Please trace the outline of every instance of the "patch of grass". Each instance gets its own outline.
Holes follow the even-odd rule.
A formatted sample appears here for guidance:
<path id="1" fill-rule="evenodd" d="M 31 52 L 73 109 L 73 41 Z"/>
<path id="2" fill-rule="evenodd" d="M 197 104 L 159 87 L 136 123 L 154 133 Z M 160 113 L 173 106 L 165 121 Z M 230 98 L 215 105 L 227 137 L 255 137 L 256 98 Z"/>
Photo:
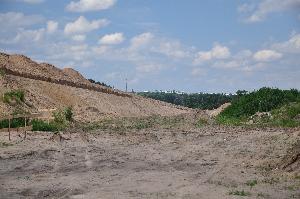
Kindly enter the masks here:
<path id="1" fill-rule="evenodd" d="M 229 194 L 230 195 L 245 196 L 249 196 L 252 194 L 249 192 L 247 192 L 243 190 L 242 191 L 234 190 L 235 191 L 230 191 Z"/>
<path id="2" fill-rule="evenodd" d="M 238 126 L 244 124 L 244 122 L 245 120 L 241 118 L 230 117 L 221 115 L 219 115 L 216 117 L 216 121 L 219 125 L 220 124 L 231 126 Z"/>
<path id="3" fill-rule="evenodd" d="M 200 128 L 204 126 L 208 125 L 208 120 L 205 118 L 200 118 L 196 124 L 196 127 Z"/>
<path id="4" fill-rule="evenodd" d="M 179 127 L 179 126 L 184 124 L 184 118 L 179 116 L 175 117 L 174 117 L 149 116 L 151 117 L 135 118 L 118 118 L 104 119 L 98 122 L 90 124 L 84 125 L 82 128 L 87 131 L 98 130 L 96 129 L 107 130 L 119 131 L 130 130 L 139 130 L 158 127 L 160 128 L 169 129 Z"/>
<path id="5" fill-rule="evenodd" d="M 267 194 L 261 193 L 261 192 L 257 194 L 257 198 L 265 198 L 270 196 Z"/>
<path id="6" fill-rule="evenodd" d="M 5 142 L 0 142 L 0 147 L 3 148 L 10 146 L 13 146 L 13 144 Z"/>
<path id="7" fill-rule="evenodd" d="M 271 178 L 267 178 L 263 180 L 263 183 L 271 184 L 272 185 L 280 182 L 280 178 L 276 177 L 277 178 L 272 177 Z"/>
<path id="8" fill-rule="evenodd" d="M 294 178 L 297 180 L 300 180 L 300 175 L 296 175 Z"/>
<path id="9" fill-rule="evenodd" d="M 25 101 L 25 92 L 21 90 L 15 90 L 13 91 L 7 92 L 3 94 L 3 102 L 7 103 L 9 104 L 13 102 L 11 101 L 16 101 L 17 104 L 18 102 L 18 104 Z"/>
<path id="10" fill-rule="evenodd" d="M 32 126 L 32 131 L 44 131 L 55 132 L 60 130 L 60 129 L 54 122 L 50 122 L 49 124 L 46 122 L 42 120 L 34 120 L 31 122 Z"/>
<path id="11" fill-rule="evenodd" d="M 5 71 L 2 69 L 0 69 L 0 77 L 4 77 L 5 75 Z"/>
<path id="12" fill-rule="evenodd" d="M 257 183 L 257 180 L 250 180 L 246 182 L 246 185 L 251 187 L 251 190 L 256 184 L 257 186 L 258 181 Z"/>
<path id="13" fill-rule="evenodd" d="M 292 185 L 288 186 L 284 188 L 290 191 L 294 191 L 298 189 L 294 186 Z"/>

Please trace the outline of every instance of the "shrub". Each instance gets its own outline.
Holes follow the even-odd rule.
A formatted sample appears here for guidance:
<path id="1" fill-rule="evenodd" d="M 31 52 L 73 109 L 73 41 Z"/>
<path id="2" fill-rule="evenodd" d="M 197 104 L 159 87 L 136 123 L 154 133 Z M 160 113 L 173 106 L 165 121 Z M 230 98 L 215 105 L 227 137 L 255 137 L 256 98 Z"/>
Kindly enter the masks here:
<path id="1" fill-rule="evenodd" d="M 4 93 L 3 97 L 3 101 L 6 103 L 10 103 L 13 101 L 11 100 L 15 100 L 18 103 L 24 102 L 25 100 L 25 95 L 24 91 L 20 90 L 14 90 L 16 91 L 12 91 Z"/>
<path id="2" fill-rule="evenodd" d="M 73 121 L 73 114 L 72 107 L 67 107 L 64 111 L 65 116 L 66 120 L 70 122 Z"/>
<path id="3" fill-rule="evenodd" d="M 250 196 L 252 194 L 248 192 L 243 191 L 245 190 L 240 191 L 236 190 L 237 191 L 233 191 L 229 192 L 229 195 L 246 196 Z"/>
<path id="4" fill-rule="evenodd" d="M 248 117 L 255 114 L 257 112 L 267 112 L 278 108 L 282 106 L 291 102 L 300 102 L 300 92 L 294 89 L 288 90 L 284 90 L 268 88 L 262 88 L 257 91 L 252 92 L 247 94 L 240 95 L 235 99 L 232 102 L 231 106 L 227 107 L 222 113 L 217 116 L 217 120 L 219 123 L 226 124 L 239 123 L 244 120 L 247 120 Z M 291 114 L 295 114 L 290 109 Z"/>
<path id="5" fill-rule="evenodd" d="M 53 132 L 61 130 L 54 124 L 56 123 L 50 122 L 49 124 L 46 122 L 42 120 L 34 120 L 31 122 L 32 126 L 32 130 L 35 131 L 48 131 Z"/>
<path id="6" fill-rule="evenodd" d="M 67 108 L 64 110 L 60 110 L 53 112 L 53 114 L 54 120 L 48 123 L 42 120 L 33 120 L 32 123 L 32 130 L 35 131 L 47 131 L 54 132 L 63 130 L 67 127 L 69 123 L 68 122 L 72 120 L 73 113 L 71 108 Z"/>
<path id="7" fill-rule="evenodd" d="M 0 77 L 6 76 L 5 75 L 5 71 L 2 69 L 0 69 Z"/>
<path id="8" fill-rule="evenodd" d="M 196 123 L 196 127 L 199 127 L 200 128 L 209 124 L 208 120 L 204 118 L 200 118 L 198 122 Z"/>
<path id="9" fill-rule="evenodd" d="M 24 127 L 25 123 L 25 118 L 16 118 L 12 119 L 10 123 L 10 127 L 13 128 Z M 1 120 L 0 123 L 0 129 L 3 128 L 8 128 L 9 126 L 9 120 L 7 119 L 3 120 Z M 30 120 L 26 119 L 27 120 L 26 123 L 27 121 L 27 125 L 29 121 Z"/>

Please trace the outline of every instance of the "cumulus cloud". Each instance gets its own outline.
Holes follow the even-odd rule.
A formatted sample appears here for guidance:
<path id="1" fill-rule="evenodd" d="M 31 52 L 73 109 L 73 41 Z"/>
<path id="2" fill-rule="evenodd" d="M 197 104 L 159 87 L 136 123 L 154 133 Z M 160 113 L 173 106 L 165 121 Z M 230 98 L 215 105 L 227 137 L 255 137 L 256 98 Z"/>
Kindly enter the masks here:
<path id="1" fill-rule="evenodd" d="M 89 21 L 83 16 L 80 16 L 76 21 L 72 22 L 66 24 L 64 31 L 64 33 L 68 35 L 71 34 L 86 33 L 100 28 L 105 26 L 109 24 L 109 21 L 106 19 L 101 19 L 97 20 Z"/>
<path id="2" fill-rule="evenodd" d="M 124 39 L 123 33 L 115 33 L 111 34 L 108 34 L 104 36 L 101 38 L 100 38 L 99 42 L 100 44 L 109 45 L 114 45 L 119 44 L 123 42 L 125 38 Z"/>
<path id="3" fill-rule="evenodd" d="M 194 60 L 194 64 L 200 64 L 206 61 L 210 61 L 216 59 L 225 59 L 229 58 L 231 54 L 229 49 L 228 47 L 217 44 L 209 51 L 201 51 L 197 53 L 195 58 Z"/>
<path id="4" fill-rule="evenodd" d="M 81 42 L 85 41 L 86 37 L 86 35 L 79 35 L 81 34 L 72 36 L 72 38 L 74 41 Z"/>
<path id="5" fill-rule="evenodd" d="M 278 12 L 282 12 L 288 10 L 298 9 L 299 11 L 300 5 L 300 0 L 262 0 L 258 5 L 254 4 L 243 4 L 239 6 L 238 11 L 247 15 L 245 22 L 250 22 L 250 23 L 263 21 L 266 17 L 268 15 L 271 13 Z"/>
<path id="6" fill-rule="evenodd" d="M 282 54 L 272 50 L 261 50 L 257 52 L 253 55 L 254 60 L 261 62 L 268 62 L 277 60 L 281 58 L 282 56 Z"/>
<path id="7" fill-rule="evenodd" d="M 289 40 L 284 42 L 278 43 L 272 45 L 272 48 L 277 50 L 278 51 L 286 53 L 299 54 L 300 54 L 300 34 L 295 34 L 294 36 L 293 34 Z"/>
<path id="8" fill-rule="evenodd" d="M 6 13 L 0 13 L 0 22 L 2 30 L 16 28 L 14 29 L 19 28 L 29 26 L 43 22 L 43 17 L 42 17 L 38 15 L 24 15 L 23 13 L 19 12 L 8 12 Z"/>
<path id="9" fill-rule="evenodd" d="M 154 51 L 165 55 L 170 57 L 177 58 L 184 58 L 188 56 L 190 54 L 187 51 L 183 50 L 181 45 L 180 42 L 176 41 L 161 41 L 163 42 L 159 42 L 159 46 L 153 49 Z"/>
<path id="10" fill-rule="evenodd" d="M 25 42 L 37 42 L 41 41 L 44 35 L 45 31 L 45 29 L 41 28 L 42 29 L 34 30 L 23 30 L 23 29 L 19 32 L 17 34 L 12 41 L 7 41 L 7 42 L 12 44 L 16 43 Z"/>
<path id="11" fill-rule="evenodd" d="M 82 12 L 93 11 L 104 10 L 109 8 L 113 6 L 116 2 L 116 0 L 81 0 L 76 2 L 72 1 L 69 5 L 68 3 L 67 7 L 66 7 L 68 11 L 77 12 Z"/>
<path id="12" fill-rule="evenodd" d="M 131 41 L 130 49 L 133 50 L 135 50 L 146 45 L 150 43 L 150 42 L 154 37 L 154 35 L 152 33 L 148 32 L 144 33 L 143 33 L 132 38 Z"/>
<path id="13" fill-rule="evenodd" d="M 51 20 L 47 22 L 47 32 L 51 34 L 52 33 L 56 32 L 58 28 L 58 22 L 56 22 Z"/>

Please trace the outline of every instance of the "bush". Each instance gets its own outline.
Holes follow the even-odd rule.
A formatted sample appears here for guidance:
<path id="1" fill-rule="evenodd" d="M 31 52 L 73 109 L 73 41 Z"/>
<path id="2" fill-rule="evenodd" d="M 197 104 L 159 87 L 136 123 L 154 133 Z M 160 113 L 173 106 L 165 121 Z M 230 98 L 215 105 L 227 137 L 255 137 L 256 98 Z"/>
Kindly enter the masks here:
<path id="1" fill-rule="evenodd" d="M 278 108 L 290 102 L 295 102 L 300 101 L 300 92 L 294 89 L 288 90 L 284 90 L 268 88 L 262 88 L 257 91 L 252 92 L 247 94 L 240 95 L 235 99 L 232 102 L 231 106 L 227 107 L 222 113 L 217 116 L 217 121 L 224 124 L 229 123 L 239 123 L 244 120 L 247 120 L 248 117 L 255 114 L 257 112 L 267 112 Z"/>
<path id="2" fill-rule="evenodd" d="M 11 120 L 10 127 L 13 128 L 24 127 L 25 123 L 25 118 L 15 118 Z M 9 120 L 7 119 L 3 120 L 1 120 L 0 123 L 0 129 L 3 128 L 8 128 L 9 126 Z M 30 120 L 26 119 L 27 120 L 26 123 L 27 121 L 27 125 L 29 121 Z"/>
<path id="3" fill-rule="evenodd" d="M 73 121 L 73 114 L 72 107 L 67 107 L 64 112 L 66 120 L 70 122 Z"/>
<path id="4" fill-rule="evenodd" d="M 42 120 L 34 120 L 32 121 L 33 131 L 51 131 L 49 132 L 61 131 L 68 127 L 69 123 L 69 121 L 72 121 L 72 117 L 73 115 L 72 110 L 71 108 L 67 108 L 64 110 L 60 110 L 53 112 L 53 114 L 54 120 L 49 123 L 46 122 Z"/>
<path id="5" fill-rule="evenodd" d="M 0 69 L 0 77 L 6 76 L 5 75 L 5 71 L 2 69 Z"/>
<path id="6" fill-rule="evenodd" d="M 4 93 L 3 97 L 3 101 L 6 103 L 10 103 L 14 100 L 18 103 L 24 102 L 25 100 L 25 95 L 24 91 L 20 90 L 14 90 L 16 91 L 12 91 Z"/>
<path id="7" fill-rule="evenodd" d="M 59 131 L 59 128 L 54 124 L 56 123 L 50 122 L 49 124 L 46 122 L 42 120 L 34 120 L 31 122 L 32 126 L 32 130 L 35 131 L 48 131 L 52 132 Z"/>

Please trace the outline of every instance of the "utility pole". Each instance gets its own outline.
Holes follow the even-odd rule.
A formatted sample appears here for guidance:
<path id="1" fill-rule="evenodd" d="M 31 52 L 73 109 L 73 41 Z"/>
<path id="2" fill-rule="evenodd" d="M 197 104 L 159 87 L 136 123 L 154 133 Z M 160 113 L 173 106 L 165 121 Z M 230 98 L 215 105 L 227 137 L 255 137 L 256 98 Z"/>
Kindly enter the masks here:
<path id="1" fill-rule="evenodd" d="M 126 79 L 126 93 L 128 89 L 127 81 L 127 77 Z"/>

